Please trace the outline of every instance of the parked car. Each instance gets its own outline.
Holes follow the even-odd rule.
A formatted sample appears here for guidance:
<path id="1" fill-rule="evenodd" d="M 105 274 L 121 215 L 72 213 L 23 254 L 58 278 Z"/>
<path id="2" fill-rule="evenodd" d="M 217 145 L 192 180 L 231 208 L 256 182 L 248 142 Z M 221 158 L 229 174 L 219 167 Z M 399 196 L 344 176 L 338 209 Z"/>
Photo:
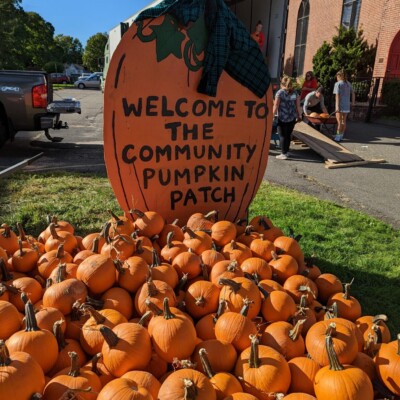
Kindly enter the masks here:
<path id="1" fill-rule="evenodd" d="M 91 73 L 82 73 L 77 79 L 77 80 L 85 78 L 90 76 L 91 75 L 93 74 Z"/>
<path id="2" fill-rule="evenodd" d="M 74 84 L 74 86 L 80 89 L 91 88 L 100 88 L 101 81 L 100 80 L 102 73 L 94 73 L 87 77 L 80 79 L 77 80 Z"/>
<path id="3" fill-rule="evenodd" d="M 65 84 L 70 83 L 70 78 L 66 75 L 63 73 L 51 73 L 50 75 L 50 79 L 51 83 L 61 84 Z"/>

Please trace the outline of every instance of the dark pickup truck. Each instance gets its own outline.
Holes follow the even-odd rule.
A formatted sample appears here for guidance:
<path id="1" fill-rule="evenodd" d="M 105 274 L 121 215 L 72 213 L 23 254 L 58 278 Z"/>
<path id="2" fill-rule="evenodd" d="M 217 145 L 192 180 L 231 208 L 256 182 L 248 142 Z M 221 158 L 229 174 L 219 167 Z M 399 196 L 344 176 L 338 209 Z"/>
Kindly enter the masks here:
<path id="1" fill-rule="evenodd" d="M 64 99 L 64 101 L 53 102 L 53 94 L 52 85 L 46 72 L 38 71 L 14 71 L 0 70 L 0 147 L 9 139 L 12 140 L 15 135 L 18 131 L 43 131 L 49 140 L 57 140 L 49 135 L 49 128 L 58 129 L 63 126 L 59 119 L 61 113 L 80 112 L 80 104 L 73 99 Z"/>

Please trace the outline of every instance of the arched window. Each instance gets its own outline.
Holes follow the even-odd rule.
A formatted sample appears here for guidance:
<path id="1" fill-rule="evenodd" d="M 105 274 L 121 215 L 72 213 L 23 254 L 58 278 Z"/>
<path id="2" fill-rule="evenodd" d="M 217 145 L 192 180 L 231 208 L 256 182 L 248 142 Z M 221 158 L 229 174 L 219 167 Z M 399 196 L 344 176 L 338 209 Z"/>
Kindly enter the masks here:
<path id="1" fill-rule="evenodd" d="M 309 17 L 309 13 L 310 9 L 308 0 L 303 0 L 299 8 L 298 16 L 297 21 L 296 36 L 294 56 L 294 67 L 293 76 L 303 75 L 305 54 L 307 38 L 308 27 Z"/>
<path id="2" fill-rule="evenodd" d="M 341 25 L 347 29 L 354 28 L 356 31 L 358 27 L 359 16 L 361 4 L 361 0 L 344 0 L 343 3 L 343 8 L 342 12 Z"/>

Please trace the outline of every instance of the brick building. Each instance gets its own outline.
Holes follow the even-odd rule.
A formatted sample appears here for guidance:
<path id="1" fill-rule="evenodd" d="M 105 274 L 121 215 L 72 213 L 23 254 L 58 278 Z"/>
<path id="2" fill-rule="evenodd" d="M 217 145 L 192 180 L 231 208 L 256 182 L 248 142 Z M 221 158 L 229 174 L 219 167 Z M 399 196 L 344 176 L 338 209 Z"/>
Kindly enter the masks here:
<path id="1" fill-rule="evenodd" d="M 337 28 L 342 25 L 347 27 L 362 28 L 364 32 L 364 36 L 369 45 L 373 45 L 377 48 L 373 77 L 393 77 L 400 78 L 400 0 L 290 0 L 288 3 L 287 26 L 284 50 L 283 72 L 287 74 L 301 76 L 308 70 L 312 70 L 312 58 L 324 41 L 330 42 L 332 38 L 337 32 Z"/>

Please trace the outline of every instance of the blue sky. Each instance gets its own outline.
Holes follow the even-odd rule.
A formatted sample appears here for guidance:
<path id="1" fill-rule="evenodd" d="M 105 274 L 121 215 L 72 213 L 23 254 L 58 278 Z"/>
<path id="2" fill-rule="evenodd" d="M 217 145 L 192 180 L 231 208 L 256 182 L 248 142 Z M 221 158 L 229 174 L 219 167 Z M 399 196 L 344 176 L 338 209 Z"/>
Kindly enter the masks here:
<path id="1" fill-rule="evenodd" d="M 62 34 L 71 36 L 80 40 L 84 47 L 88 38 L 93 35 L 99 32 L 106 33 L 114 27 L 141 9 L 152 3 L 152 0 L 85 0 L 81 1 L 71 0 L 67 1 L 53 0 L 23 0 L 21 4 L 24 10 L 37 12 L 44 19 L 55 27 L 55 34 Z"/>

